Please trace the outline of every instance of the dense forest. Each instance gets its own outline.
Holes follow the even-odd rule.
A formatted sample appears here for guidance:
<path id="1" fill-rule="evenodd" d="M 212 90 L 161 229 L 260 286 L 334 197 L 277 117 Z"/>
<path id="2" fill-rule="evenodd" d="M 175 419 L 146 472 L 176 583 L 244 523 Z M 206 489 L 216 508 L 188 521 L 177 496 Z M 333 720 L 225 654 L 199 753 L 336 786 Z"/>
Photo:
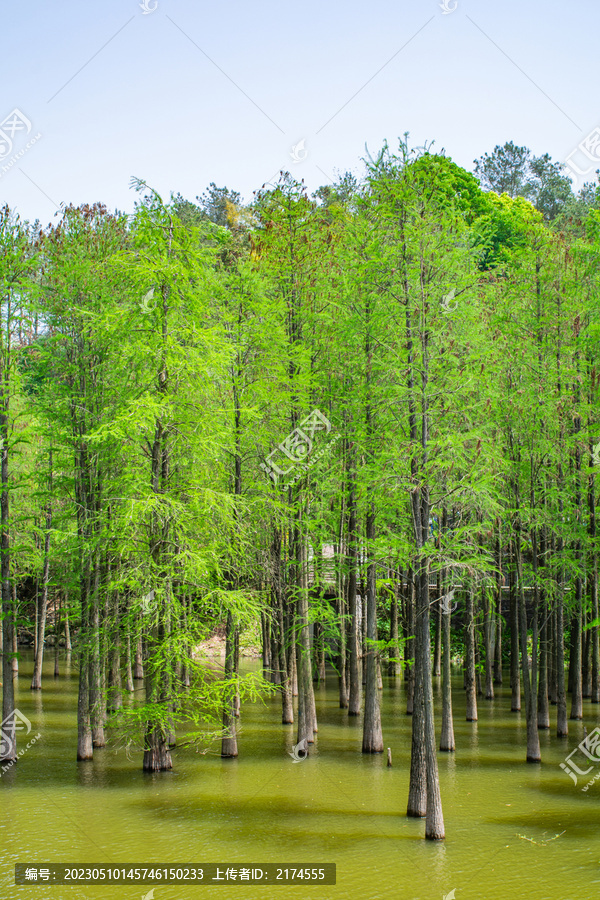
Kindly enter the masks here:
<path id="1" fill-rule="evenodd" d="M 412 735 L 408 816 L 425 818 L 425 837 L 439 841 L 445 834 L 437 766 L 437 752 L 454 752 L 451 665 L 463 665 L 468 721 L 509 677 L 513 707 L 527 716 L 526 763 L 541 762 L 539 728 L 566 737 L 570 719 L 582 719 L 584 698 L 600 703 L 596 477 L 600 464 L 600 185 L 596 179 L 575 193 L 561 165 L 509 142 L 476 161 L 474 175 L 430 147 L 410 149 L 406 139 L 366 160 L 362 179 L 348 173 L 312 194 L 286 172 L 243 205 L 237 192 L 212 185 L 193 202 L 174 194 L 167 202 L 141 179 L 131 182 L 139 197 L 131 216 L 99 204 L 63 208 L 59 221 L 45 228 L 0 210 L 0 559 L 3 693 L 1 762 L 14 763 L 18 753 L 13 684 L 20 645 L 34 647 L 33 690 L 42 690 L 43 656 L 71 650 L 80 674 L 73 755 L 84 761 L 108 743 L 137 749 L 144 771 L 170 770 L 176 739 L 215 745 L 225 757 L 243 756 L 243 702 L 278 692 L 282 723 L 295 723 L 300 751 L 309 754 L 317 732 L 314 687 L 332 667 L 338 675 L 340 715 L 363 716 L 362 753 L 385 751 L 380 712 L 382 674 L 404 680 Z M 225 663 L 219 670 L 194 650 L 215 632 L 225 639 Z M 261 646 L 262 673 L 240 671 L 240 640 Z M 442 683 L 442 720 L 435 735 L 433 680 Z"/>

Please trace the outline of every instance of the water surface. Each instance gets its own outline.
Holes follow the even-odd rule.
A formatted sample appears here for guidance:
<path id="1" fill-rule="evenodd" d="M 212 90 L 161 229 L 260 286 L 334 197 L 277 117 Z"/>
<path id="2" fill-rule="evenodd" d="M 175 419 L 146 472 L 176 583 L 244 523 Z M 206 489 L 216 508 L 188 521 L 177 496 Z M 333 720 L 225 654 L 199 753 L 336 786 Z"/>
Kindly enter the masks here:
<path id="1" fill-rule="evenodd" d="M 447 838 L 442 844 L 423 841 L 424 822 L 406 819 L 411 719 L 405 715 L 405 686 L 397 679 L 383 679 L 382 720 L 385 746 L 392 748 L 393 768 L 387 768 L 385 755 L 362 756 L 362 720 L 350 719 L 339 707 L 335 674 L 316 693 L 319 733 L 310 758 L 295 764 L 289 754 L 295 742 L 295 727 L 280 725 L 280 700 L 276 697 L 243 706 L 238 760 L 221 760 L 218 747 L 203 755 L 190 748 L 173 750 L 174 771 L 153 776 L 141 773 L 141 754 L 96 749 L 93 762 L 76 762 L 76 671 L 67 672 L 62 658 L 60 679 L 52 678 L 53 660 L 45 666 L 43 692 L 30 692 L 32 657 L 24 653 L 16 691 L 18 707 L 42 736 L 14 767 L 0 777 L 0 899 L 55 900 L 106 898 L 141 900 L 152 885 L 14 886 L 15 862 L 62 862 L 92 864 L 224 862 L 239 866 L 265 862 L 312 865 L 337 863 L 337 886 L 155 885 L 154 900 L 177 900 L 212 897 L 258 900 L 296 896 L 305 900 L 342 900 L 440 900 L 454 889 L 456 900 L 591 900 L 600 897 L 600 780 L 584 793 L 558 766 L 583 737 L 583 723 L 590 730 L 598 725 L 600 708 L 584 700 L 584 723 L 569 722 L 569 739 L 554 738 L 556 709 L 552 708 L 552 731 L 541 734 L 542 766 L 524 763 L 526 734 L 523 714 L 511 713 L 508 679 L 494 701 L 479 700 L 479 723 L 466 723 L 462 678 L 454 678 L 455 754 L 439 754 L 440 779 Z M 441 691 L 436 685 L 436 724 L 439 737 Z"/>

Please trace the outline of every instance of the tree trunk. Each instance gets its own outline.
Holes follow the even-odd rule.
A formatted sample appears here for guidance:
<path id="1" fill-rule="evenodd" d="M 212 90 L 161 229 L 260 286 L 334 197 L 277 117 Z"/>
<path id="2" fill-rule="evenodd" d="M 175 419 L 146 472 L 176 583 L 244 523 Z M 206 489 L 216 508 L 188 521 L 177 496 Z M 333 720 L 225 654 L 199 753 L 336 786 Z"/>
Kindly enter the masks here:
<path id="1" fill-rule="evenodd" d="M 564 640 L 563 605 L 562 588 L 559 584 L 557 603 L 556 654 L 557 698 L 557 737 L 564 737 L 568 736 L 567 707 L 565 685 Z M 560 572 L 557 578 L 561 578 Z"/>
<path id="2" fill-rule="evenodd" d="M 93 758 L 93 750 L 92 733 L 90 716 L 89 665 L 89 648 L 90 592 L 90 574 L 89 561 L 86 559 L 81 578 L 81 626 L 79 634 L 79 662 L 78 707 L 78 728 L 77 761 L 89 760 Z"/>
<path id="3" fill-rule="evenodd" d="M 105 698 L 103 694 L 100 648 L 100 608 L 99 604 L 100 572 L 100 561 L 96 556 L 94 570 L 94 587 L 92 592 L 91 649 L 89 680 L 90 698 L 90 712 L 92 727 L 92 739 L 94 748 L 104 747 L 107 743 L 104 732 L 105 710 Z"/>
<path id="4" fill-rule="evenodd" d="M 581 720 L 583 715 L 582 700 L 582 641 L 581 636 L 582 614 L 582 581 L 578 575 L 575 582 L 576 592 L 575 601 L 576 605 L 572 621 L 572 654 L 571 658 L 572 688 L 570 720 Z"/>
<path id="5" fill-rule="evenodd" d="M 548 692 L 550 704 L 555 706 L 557 703 L 557 688 L 556 665 L 556 604 L 549 600 L 549 627 L 548 660 Z"/>
<path id="6" fill-rule="evenodd" d="M 349 704 L 349 697 L 347 679 L 347 658 L 346 639 L 347 633 L 346 622 L 345 585 L 343 577 L 340 581 L 338 599 L 338 616 L 340 636 L 339 647 L 338 667 L 339 671 L 339 707 L 343 709 L 347 709 Z"/>
<path id="7" fill-rule="evenodd" d="M 295 581 L 297 593 L 297 605 L 298 635 L 296 661 L 298 676 L 298 721 L 297 744 L 304 740 L 308 743 L 313 743 L 316 722 L 311 665 L 311 654 L 309 624 L 308 590 L 304 583 L 303 565 L 304 561 L 300 538 L 299 527 L 294 529 L 294 548 L 296 564 Z"/>
<path id="8" fill-rule="evenodd" d="M 121 628 L 119 595 L 117 591 L 112 591 L 112 600 L 111 621 L 108 626 L 112 634 L 109 651 L 108 688 L 108 707 L 112 712 L 122 708 L 123 704 L 122 695 L 121 666 Z"/>
<path id="9" fill-rule="evenodd" d="M 393 594 L 390 613 L 390 640 L 391 646 L 389 651 L 390 657 L 388 665 L 388 676 L 397 677 L 401 674 L 400 651 L 399 647 L 398 612 L 399 600 L 401 596 L 401 586 L 402 572 L 400 572 L 400 582 L 396 581 L 393 590 Z"/>
<path id="10" fill-rule="evenodd" d="M 500 585 L 498 593 L 496 617 L 496 636 L 494 658 L 494 684 L 500 686 L 503 684 L 502 660 L 502 625 L 502 585 Z"/>
<path id="11" fill-rule="evenodd" d="M 8 430 L 6 405 L 9 399 L 5 396 L 2 400 L 3 407 L 0 416 L 0 435 L 2 439 L 0 449 L 1 462 L 0 467 L 1 490 L 0 499 L 0 571 L 3 620 L 3 644 L 2 677 L 3 697 L 0 739 L 0 763 L 14 763 L 17 759 L 16 731 L 12 655 L 13 651 L 13 634 L 15 630 L 15 606 L 11 590 L 10 577 L 9 510 Z"/>
<path id="12" fill-rule="evenodd" d="M 381 724 L 380 707 L 377 679 L 377 670 L 378 654 L 374 644 L 377 640 L 377 607 L 376 584 L 376 563 L 370 560 L 367 571 L 367 631 L 366 664 L 367 681 L 365 695 L 365 711 L 363 727 L 363 734 L 362 753 L 378 753 L 384 750 Z M 367 515 L 366 534 L 370 554 L 373 554 L 372 543 L 375 537 L 375 514 L 372 505 Z"/>
<path id="13" fill-rule="evenodd" d="M 591 703 L 600 703 L 600 681 L 599 677 L 600 663 L 600 634 L 598 626 L 596 625 L 591 629 L 592 638 L 591 683 Z M 593 570 L 590 577 L 591 581 L 590 589 L 591 595 L 592 620 L 597 622 L 599 617 L 598 596 L 598 574 L 596 553 L 593 551 Z"/>
<path id="14" fill-rule="evenodd" d="M 44 643 L 46 639 L 46 618 L 48 610 L 48 583 L 50 579 L 50 529 L 52 525 L 52 506 L 49 505 L 46 514 L 46 534 L 44 538 L 44 569 L 42 577 L 42 591 L 37 616 L 37 635 L 35 661 L 33 667 L 33 677 L 31 681 L 31 691 L 42 691 L 42 664 L 44 660 Z"/>
<path id="15" fill-rule="evenodd" d="M 68 600 L 68 593 L 65 593 L 64 614 L 65 645 L 65 649 L 68 656 L 72 651 L 72 645 L 71 641 L 69 621 Z"/>
<path id="16" fill-rule="evenodd" d="M 134 687 L 132 665 L 131 642 L 131 637 L 129 623 L 127 625 L 126 648 L 125 671 L 126 682 L 125 683 L 125 690 L 130 693 L 134 691 Z"/>
<path id="17" fill-rule="evenodd" d="M 59 595 L 58 604 L 58 610 L 57 607 L 57 602 L 55 599 L 54 610 L 55 619 L 54 617 L 55 626 L 54 630 L 55 634 L 54 653 L 54 677 L 59 678 L 59 641 L 60 637 L 61 609 L 62 599 Z"/>
<path id="18" fill-rule="evenodd" d="M 548 625 L 550 613 L 549 608 L 545 610 L 545 593 L 543 590 L 540 594 L 542 614 L 542 619 L 540 629 L 540 645 L 539 668 L 538 695 L 538 704 L 537 708 L 538 718 L 538 728 L 543 730 L 550 728 L 550 723 L 548 689 L 548 660 L 549 656 L 548 639 Z"/>
<path id="19" fill-rule="evenodd" d="M 292 692 L 292 661 L 294 650 L 293 629 L 286 627 L 286 621 L 289 616 L 289 609 L 284 609 L 285 598 L 281 564 L 282 537 L 281 532 L 278 528 L 274 528 L 271 548 L 272 558 L 272 585 L 276 627 L 278 634 L 278 659 L 282 705 L 282 724 L 293 724 L 294 718 Z"/>
<path id="20" fill-rule="evenodd" d="M 466 700 L 466 721 L 477 721 L 478 717 L 477 706 L 475 663 L 474 608 L 474 586 L 468 585 L 466 593 L 465 628 L 465 678 Z"/>
<path id="21" fill-rule="evenodd" d="M 521 648 L 521 658 L 526 711 L 527 737 L 527 749 L 526 756 L 527 762 L 540 762 L 541 758 L 538 727 L 537 726 L 537 617 L 537 596 L 534 602 L 532 629 L 532 661 L 531 672 L 529 668 L 527 645 L 527 619 L 524 590 L 519 526 L 515 538 L 515 558 L 517 569 L 517 589 L 519 613 L 520 618 L 519 629 Z M 534 561 L 536 558 L 535 534 L 532 539 Z M 534 589 L 537 594 L 537 582 L 534 582 Z"/>
<path id="22" fill-rule="evenodd" d="M 224 699 L 223 714 L 223 733 L 221 751 L 221 758 L 232 758 L 238 756 L 236 728 L 235 701 L 236 688 L 233 680 L 235 676 L 235 630 L 232 612 L 228 610 L 226 630 L 225 679 L 229 682 Z"/>
<path id="23" fill-rule="evenodd" d="M 144 680 L 143 653 L 142 636 L 140 632 L 137 637 L 134 665 L 134 672 L 133 676 L 134 680 Z"/>
<path id="24" fill-rule="evenodd" d="M 266 680 L 272 681 L 272 670 L 271 647 L 269 620 L 265 612 L 261 613 L 262 635 L 262 654 L 263 674 Z"/>
<path id="25" fill-rule="evenodd" d="M 318 621 L 313 624 L 313 680 L 319 684 L 325 680 L 325 652 L 324 647 L 322 625 Z"/>
<path id="26" fill-rule="evenodd" d="M 348 526 L 348 563 L 349 567 L 348 582 L 348 605 L 350 617 L 349 652 L 349 695 L 348 712 L 349 716 L 360 716 L 362 701 L 362 678 L 360 654 L 360 628 L 357 598 L 357 543 L 358 539 L 355 495 L 353 478 L 350 480 L 354 470 L 350 468 L 349 473 Z"/>
<path id="27" fill-rule="evenodd" d="M 583 699 L 591 699 L 591 630 L 586 627 L 582 637 L 582 695 Z M 585 620 L 585 612 L 584 617 Z"/>
<path id="28" fill-rule="evenodd" d="M 491 700 L 494 699 L 493 677 L 493 666 L 495 639 L 495 618 L 493 609 L 490 609 L 490 601 L 488 593 L 488 587 L 483 587 L 484 634 L 485 674 L 485 699 Z"/>
<path id="29" fill-rule="evenodd" d="M 518 603 L 516 594 L 515 575 L 511 558 L 511 566 L 509 578 L 510 594 L 510 631 L 511 649 L 510 662 L 511 704 L 511 711 L 515 712 L 521 710 L 521 690 L 520 679 L 519 646 Z M 511 541 L 511 556 L 512 558 L 513 541 Z"/>
<path id="30" fill-rule="evenodd" d="M 434 627 L 435 631 L 433 659 L 433 676 L 438 678 L 441 674 L 441 660 L 442 628 L 442 607 L 439 599 L 441 595 L 440 584 L 440 579 L 438 574 L 437 587 L 438 598 L 433 602 L 434 618 Z"/>
<path id="31" fill-rule="evenodd" d="M 440 744 L 440 751 L 455 751 L 455 741 L 453 723 L 451 669 L 451 611 L 443 614 L 442 627 L 442 721 Z M 446 591 L 445 584 L 442 590 Z"/>
<path id="32" fill-rule="evenodd" d="M 16 587 L 16 583 L 13 579 L 12 584 L 12 606 L 13 610 L 12 627 L 12 657 L 11 662 L 13 677 L 15 679 L 18 675 L 19 668 L 18 649 L 18 635 L 17 631 L 18 611 L 18 607 Z"/>
<path id="33" fill-rule="evenodd" d="M 423 642 L 421 633 L 422 617 L 418 609 L 416 618 L 413 642 L 415 650 L 413 659 L 410 667 L 412 686 L 411 707 L 412 722 L 411 753 L 407 816 L 421 818 L 426 816 L 427 810 L 427 775 L 425 741 L 425 714 L 424 679 L 420 670 L 423 665 L 429 666 L 429 659 L 422 660 L 423 650 Z M 417 572 L 415 580 L 419 579 Z"/>
<path id="34" fill-rule="evenodd" d="M 37 613 L 37 623 L 36 650 L 31 688 L 33 690 L 42 690 L 42 671 L 48 599 L 50 532 L 52 521 L 52 504 L 49 500 L 46 512 L 44 547 L 44 556 L 41 599 Z M 52 451 L 49 450 L 49 465 L 50 469 L 49 480 L 49 490 L 52 491 Z M 55 640 L 57 640 L 57 633 L 55 628 Z"/>
<path id="35" fill-rule="evenodd" d="M 415 611 L 415 595 L 414 574 L 410 567 L 407 573 L 407 587 L 405 607 L 405 622 L 406 632 L 405 639 L 404 660 L 406 672 L 407 706 L 406 705 L 406 715 L 413 715 L 414 707 L 415 672 L 415 632 L 416 628 Z"/>

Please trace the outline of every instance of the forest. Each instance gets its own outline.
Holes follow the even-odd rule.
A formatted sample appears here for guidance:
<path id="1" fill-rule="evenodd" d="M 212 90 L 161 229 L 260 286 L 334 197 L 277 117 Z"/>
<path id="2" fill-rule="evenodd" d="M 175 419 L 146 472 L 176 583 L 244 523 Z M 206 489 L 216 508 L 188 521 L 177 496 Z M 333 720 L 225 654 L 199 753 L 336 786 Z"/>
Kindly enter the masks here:
<path id="1" fill-rule="evenodd" d="M 401 684 L 412 733 L 406 816 L 424 820 L 424 838 L 438 842 L 446 837 L 438 764 L 442 754 L 456 753 L 452 674 L 460 673 L 468 723 L 509 683 L 511 710 L 524 718 L 523 765 L 542 763 L 541 733 L 560 743 L 600 698 L 596 477 L 600 469 L 600 183 L 595 179 L 576 192 L 560 164 L 509 142 L 476 160 L 473 174 L 430 146 L 411 148 L 407 136 L 366 159 L 362 177 L 347 173 L 312 194 L 286 171 L 244 203 L 237 191 L 211 184 L 194 202 L 174 193 L 166 200 L 141 178 L 131 179 L 137 198 L 133 215 L 108 210 L 101 202 L 65 207 L 54 224 L 23 221 L 6 206 L 0 212 L 0 570 L 2 617 L 2 767 L 18 761 L 20 737 L 14 686 L 23 650 L 33 651 L 32 693 L 46 690 L 49 661 L 60 679 L 65 655 L 71 652 L 78 679 L 72 758 L 87 762 L 105 747 L 127 748 L 142 773 L 176 769 L 178 746 L 197 746 L 244 763 L 244 717 L 246 705 L 278 697 L 272 730 L 293 724 L 297 758 L 310 757 L 319 731 L 314 689 L 326 682 L 343 717 L 363 717 L 357 754 L 387 754 L 380 704 L 391 680 Z M 223 665 L 207 660 L 196 648 L 216 634 L 224 641 Z M 239 662 L 243 644 L 259 647 L 262 664 L 249 672 Z M 563 765 L 566 790 L 582 771 Z M 441 721 L 434 718 L 434 695 L 441 689 Z"/>

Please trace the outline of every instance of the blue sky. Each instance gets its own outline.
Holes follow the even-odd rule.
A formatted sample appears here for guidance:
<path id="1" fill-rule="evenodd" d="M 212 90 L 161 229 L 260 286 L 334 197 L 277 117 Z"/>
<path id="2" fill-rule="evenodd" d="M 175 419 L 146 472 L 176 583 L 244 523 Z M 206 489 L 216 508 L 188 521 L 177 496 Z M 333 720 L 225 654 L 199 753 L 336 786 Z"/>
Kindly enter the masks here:
<path id="1" fill-rule="evenodd" d="M 17 123 L 0 126 L 14 145 L 0 144 L 0 199 L 25 218 L 51 222 L 60 203 L 100 202 L 130 212 L 137 195 L 128 187 L 131 175 L 140 176 L 166 197 L 173 190 L 192 200 L 212 181 L 240 191 L 245 199 L 285 168 L 313 190 L 347 169 L 360 174 L 366 145 L 371 153 L 408 131 L 413 146 L 431 140 L 469 170 L 474 158 L 509 139 L 563 161 L 600 122 L 597 54 L 600 14 L 598 0 L 571 0 L 570 4 L 535 0 L 445 0 L 451 12 L 444 13 L 439 0 L 375 0 L 371 2 L 299 0 L 199 4 L 190 0 L 144 0 L 152 11 L 144 13 L 139 0 L 47 3 L 24 0 L 3 9 L 3 78 L 0 87 L 0 121 L 18 109 Z"/>

